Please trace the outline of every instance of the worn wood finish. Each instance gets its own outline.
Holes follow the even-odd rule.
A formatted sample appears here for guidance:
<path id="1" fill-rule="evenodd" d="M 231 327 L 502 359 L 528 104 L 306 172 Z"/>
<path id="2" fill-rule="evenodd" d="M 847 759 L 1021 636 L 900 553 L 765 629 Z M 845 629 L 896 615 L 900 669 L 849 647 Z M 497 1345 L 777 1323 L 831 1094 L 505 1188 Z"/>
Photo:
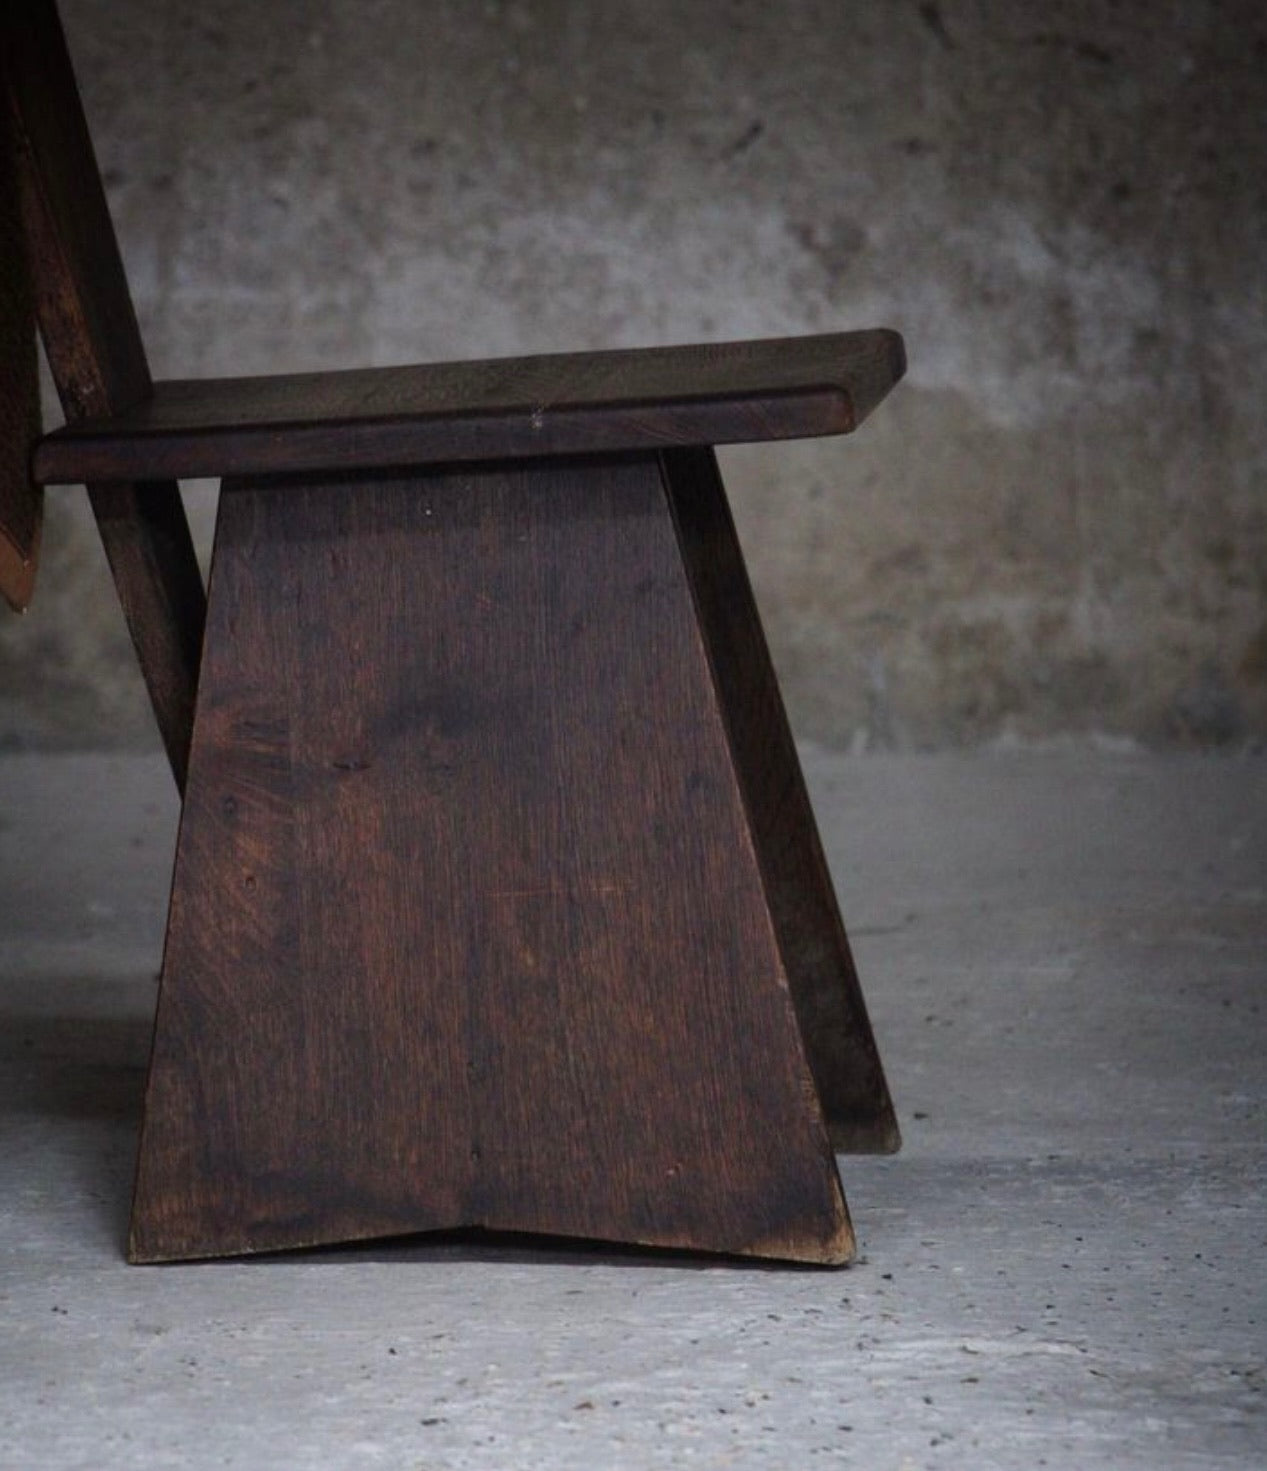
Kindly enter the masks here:
<path id="1" fill-rule="evenodd" d="M 69 422 L 35 449 L 36 481 L 86 483 L 176 776 L 185 793 L 129 1245 L 138 1262 L 237 1253 L 471 1225 L 836 1264 L 854 1245 L 831 1147 L 896 1148 L 894 1117 L 710 444 L 850 432 L 903 374 L 903 343 L 893 332 L 263 379 L 152 384 L 53 0 L 0 7 L 6 149 L 44 342 Z M 201 684 L 202 590 L 176 477 L 225 475 Z M 0 561 L 3 590 L 28 595 L 30 483 L 0 500 L 0 540 L 17 548 L 20 577 Z M 21 322 L 3 367 L 26 372 Z"/>
<path id="2" fill-rule="evenodd" d="M 900 1146 L 900 1133 L 753 595 L 712 449 L 673 450 L 663 456 L 666 481 L 702 631 L 725 714 L 730 740 L 804 1044 L 836 1149 L 852 1153 L 895 1152 Z"/>
<path id="3" fill-rule="evenodd" d="M 42 338 L 68 421 L 108 418 L 150 397 L 152 383 L 60 23 L 51 0 L 15 0 L 0 7 L 0 69 L 14 148 L 19 200 Z M 204 606 L 202 584 L 178 491 L 156 471 L 107 477 L 128 484 L 89 485 L 94 512 L 174 773 L 181 783 L 187 757 Z"/>
<path id="4" fill-rule="evenodd" d="M 663 448 L 680 444 L 718 444 L 844 433 L 854 429 L 904 372 L 902 340 L 895 332 L 878 330 L 770 341 L 563 355 L 293 376 L 159 383 L 126 411 L 71 425 L 44 439 L 33 458 L 36 478 L 45 483 L 160 475 L 184 477 L 337 470 Z"/>
<path id="5" fill-rule="evenodd" d="M 782 919 L 771 913 L 745 771 L 752 747 L 735 767 L 715 630 L 697 623 L 699 537 L 690 529 L 687 575 L 658 458 L 642 456 L 305 484 L 238 483 L 224 489 L 213 567 L 207 647 L 180 837 L 134 1208 L 130 1254 L 139 1261 L 236 1253 L 445 1227 L 481 1226 L 833 1263 L 851 1255 L 852 1235 L 789 990 Z"/>

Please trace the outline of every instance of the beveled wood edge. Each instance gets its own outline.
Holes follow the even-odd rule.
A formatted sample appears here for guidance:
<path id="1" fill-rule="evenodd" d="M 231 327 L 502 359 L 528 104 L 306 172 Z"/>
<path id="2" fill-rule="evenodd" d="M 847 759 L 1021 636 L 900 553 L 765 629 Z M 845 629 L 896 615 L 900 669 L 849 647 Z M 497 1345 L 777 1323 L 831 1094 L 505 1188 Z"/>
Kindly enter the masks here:
<path id="1" fill-rule="evenodd" d="M 778 413 L 778 431 L 768 428 L 776 413 L 772 397 L 729 400 L 725 417 L 706 406 L 686 404 L 658 410 L 656 426 L 640 422 L 648 407 L 637 403 L 596 410 L 580 406 L 555 406 L 545 416 L 526 409 L 518 414 L 333 419 L 325 423 L 281 423 L 234 429 L 196 429 L 174 437 L 150 430 L 122 435 L 108 426 L 98 431 L 76 425 L 53 433 L 36 445 L 31 468 L 36 483 L 47 486 L 89 481 L 208 478 L 317 473 L 661 450 L 669 447 L 817 437 L 850 432 L 853 426 L 850 404 L 845 395 L 828 390 L 814 397 L 797 396 L 797 414 Z M 744 417 L 747 427 L 736 428 L 736 414 Z"/>
<path id="2" fill-rule="evenodd" d="M 157 382 L 151 398 L 125 413 L 68 424 L 39 441 L 32 456 L 33 479 L 44 485 L 120 479 L 147 480 L 392 468 L 414 465 L 663 450 L 680 446 L 727 444 L 844 434 L 853 431 L 904 374 L 906 360 L 901 336 L 887 328 L 868 331 L 773 341 L 501 360 L 422 367 L 220 380 Z M 500 402 L 485 390 L 486 401 L 428 407 L 425 391 L 431 382 L 444 389 L 446 375 L 477 380 L 483 371 L 504 379 L 558 370 L 581 380 L 590 362 L 601 380 L 626 366 L 635 371 L 664 365 L 665 392 L 622 394 L 620 387 L 587 400 L 576 395 L 544 403 L 512 388 Z M 736 384 L 725 375 L 732 352 L 751 376 L 765 353 L 777 366 L 769 382 Z M 261 397 L 283 402 L 287 411 L 273 418 L 257 406 Z M 367 401 L 391 401 L 395 396 L 407 402 L 403 409 L 360 408 Z M 838 347 L 839 361 L 825 367 L 816 359 Z M 683 387 L 683 371 L 698 365 L 698 375 Z M 800 369 L 798 348 L 808 360 Z"/>

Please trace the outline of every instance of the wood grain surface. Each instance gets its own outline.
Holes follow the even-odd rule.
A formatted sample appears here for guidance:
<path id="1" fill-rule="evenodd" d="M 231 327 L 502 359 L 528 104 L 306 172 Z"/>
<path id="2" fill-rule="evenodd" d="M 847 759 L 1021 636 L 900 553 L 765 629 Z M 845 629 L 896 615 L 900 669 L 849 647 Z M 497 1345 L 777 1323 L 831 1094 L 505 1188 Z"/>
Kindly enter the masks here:
<path id="1" fill-rule="evenodd" d="M 682 444 L 716 444 L 844 433 L 853 430 L 900 377 L 905 366 L 901 337 L 892 331 L 876 330 L 768 341 L 562 355 L 291 376 L 163 382 L 122 411 L 69 425 L 42 440 L 34 456 L 34 474 L 42 483 L 72 483 L 94 479 L 213 476 L 318 471 L 653 449 Z"/>
<path id="2" fill-rule="evenodd" d="M 465 1225 L 825 1262 L 848 1259 L 853 1237 L 806 1056 L 747 802 L 657 456 L 292 484 L 245 481 L 225 486 L 214 557 L 207 646 L 179 844 L 132 1224 L 131 1257 L 139 1261 L 226 1254 Z"/>

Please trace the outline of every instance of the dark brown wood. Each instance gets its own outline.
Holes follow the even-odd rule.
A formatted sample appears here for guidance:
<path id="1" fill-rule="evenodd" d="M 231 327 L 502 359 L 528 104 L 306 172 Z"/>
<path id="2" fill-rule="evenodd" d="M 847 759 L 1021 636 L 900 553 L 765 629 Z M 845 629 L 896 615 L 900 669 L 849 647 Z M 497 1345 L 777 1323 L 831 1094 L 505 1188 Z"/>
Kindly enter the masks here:
<path id="1" fill-rule="evenodd" d="M 160 383 L 126 410 L 68 426 L 44 439 L 34 455 L 34 474 L 44 484 L 136 477 L 183 477 L 305 472 L 622 451 L 849 433 L 890 389 L 905 369 L 900 335 L 878 330 L 770 341 L 563 355 L 293 376 Z"/>
<path id="2" fill-rule="evenodd" d="M 205 595 L 183 504 L 171 485 L 160 482 L 89 483 L 89 497 L 177 788 L 184 793 L 205 613 Z"/>
<path id="3" fill-rule="evenodd" d="M 745 772 L 734 766 L 729 700 L 697 622 L 698 569 L 684 567 L 660 464 L 655 455 L 311 483 L 301 488 L 244 482 L 224 489 L 212 571 L 207 645 L 180 836 L 133 1215 L 131 1257 L 139 1261 L 226 1254 L 439 1228 L 477 1226 L 823 1262 L 847 1260 L 853 1235 L 797 1024 L 779 919 L 771 914 Z"/>
<path id="4" fill-rule="evenodd" d="M 109 213 L 59 21 L 52 0 L 15 0 L 0 7 L 0 70 L 14 148 L 19 199 L 42 338 L 68 422 L 121 413 L 150 396 L 152 385 Z M 204 607 L 202 583 L 176 485 L 124 484 L 90 486 L 92 504 L 173 771 L 181 783 L 186 763 Z M 156 475 L 110 477 L 113 481 L 160 481 Z"/>
<path id="5" fill-rule="evenodd" d="M 717 684 L 774 923 L 804 1043 L 835 1148 L 849 1153 L 889 1153 L 900 1148 L 900 1133 L 774 671 L 714 455 L 710 448 L 669 451 L 663 457 L 666 481 L 704 640 Z"/>
<path id="6" fill-rule="evenodd" d="M 8 110 L 0 107 L 0 594 L 19 612 L 29 604 L 35 580 L 42 521 L 43 496 L 29 474 L 29 453 L 41 430 L 34 302 L 21 223 L 11 122 Z"/>
<path id="7" fill-rule="evenodd" d="M 30 358 L 21 272 L 6 273 L 3 385 L 20 452 L 0 488 L 0 591 L 26 598 L 39 528 L 34 482 L 86 484 L 184 801 L 129 1250 L 138 1262 L 218 1255 L 467 1226 L 836 1263 L 852 1255 L 852 1234 L 831 1148 L 896 1148 L 896 1123 L 710 444 L 850 432 L 904 372 L 902 341 L 891 332 L 259 379 L 152 384 L 53 0 L 0 7 L 7 197 L 15 199 L 39 323 L 69 424 L 38 444 L 28 479 Z M 205 664 L 194 707 L 205 604 L 176 477 L 227 475 L 215 559 Z"/>

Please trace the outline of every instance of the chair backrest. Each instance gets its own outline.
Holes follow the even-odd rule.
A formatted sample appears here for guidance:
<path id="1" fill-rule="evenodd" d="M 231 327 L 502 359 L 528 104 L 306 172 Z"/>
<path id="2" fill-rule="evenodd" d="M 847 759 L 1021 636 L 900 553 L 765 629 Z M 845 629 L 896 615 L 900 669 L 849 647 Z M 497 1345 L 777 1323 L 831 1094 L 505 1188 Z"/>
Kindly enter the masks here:
<path id="1" fill-rule="evenodd" d="M 3 397 L 3 460 L 0 465 L 0 590 L 15 607 L 25 607 L 33 591 L 43 501 L 26 474 L 30 451 L 39 433 L 38 382 L 34 329 L 37 314 L 49 362 L 68 420 L 99 415 L 128 407 L 149 392 L 150 379 L 137 323 L 60 22 L 52 0 L 6 0 L 0 7 L 0 75 L 5 109 L 0 124 L 0 252 L 4 263 L 0 290 L 0 393 Z"/>
<path id="2" fill-rule="evenodd" d="M 152 382 L 104 191 L 54 0 L 0 0 L 0 89 L 6 124 L 4 139 L 35 311 L 49 364 L 68 422 L 111 415 L 133 407 L 151 394 Z M 204 610 L 202 585 L 185 515 L 175 484 L 89 485 L 90 499 L 158 721 L 178 782 L 183 779 Z M 14 372 L 21 375 L 27 340 L 15 305 Z M 17 526 L 18 553 L 27 544 L 27 572 L 34 570 L 30 531 Z M 31 493 L 11 486 L 6 501 L 29 510 Z M 24 467 L 30 451 L 29 440 L 17 457 Z"/>
<path id="3" fill-rule="evenodd" d="M 17 611 L 26 608 L 32 594 L 38 557 L 43 498 L 28 474 L 29 451 L 40 430 L 39 397 L 34 305 L 17 193 L 17 182 L 8 109 L 0 110 L 0 592 Z"/>
<path id="4" fill-rule="evenodd" d="M 142 342 L 98 168 L 54 0 L 9 0 L 0 7 L 0 68 L 8 111 L 18 194 L 39 323 L 53 375 L 68 419 L 120 412 L 146 396 L 152 387 Z"/>

